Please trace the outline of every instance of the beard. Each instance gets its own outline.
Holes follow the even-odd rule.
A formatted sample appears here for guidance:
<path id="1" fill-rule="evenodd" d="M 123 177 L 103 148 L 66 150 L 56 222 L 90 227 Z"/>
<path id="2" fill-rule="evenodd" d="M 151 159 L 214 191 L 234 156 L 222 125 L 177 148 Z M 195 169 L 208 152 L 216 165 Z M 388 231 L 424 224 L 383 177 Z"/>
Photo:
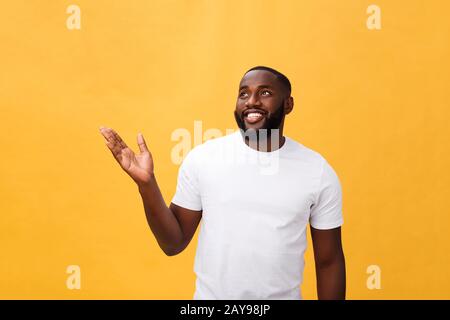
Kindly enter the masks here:
<path id="1" fill-rule="evenodd" d="M 263 119 L 264 122 L 262 127 L 256 130 L 258 139 L 264 130 L 264 136 L 267 132 L 267 137 L 270 137 L 273 129 L 279 129 L 285 115 L 284 106 L 284 100 L 280 105 L 272 114 L 268 114 L 265 119 Z M 249 129 L 246 125 L 244 119 L 244 114 L 239 115 L 235 109 L 234 115 L 236 122 L 238 126 L 241 130 L 241 132 L 246 133 Z M 255 130 L 251 128 L 250 130 Z"/>

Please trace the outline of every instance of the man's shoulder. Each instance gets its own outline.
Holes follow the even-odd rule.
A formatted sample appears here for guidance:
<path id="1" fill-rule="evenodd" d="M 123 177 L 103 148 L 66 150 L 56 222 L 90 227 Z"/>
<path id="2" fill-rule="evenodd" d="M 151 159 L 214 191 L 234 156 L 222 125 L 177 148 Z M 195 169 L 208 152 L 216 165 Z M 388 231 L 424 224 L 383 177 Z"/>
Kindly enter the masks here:
<path id="1" fill-rule="evenodd" d="M 333 167 L 327 159 L 322 154 L 315 150 L 306 146 L 296 141 L 295 142 L 301 150 L 301 155 L 302 161 L 305 161 L 312 165 L 313 168 L 317 169 L 317 173 L 322 177 L 325 177 L 325 179 L 331 179 L 331 181 L 336 181 L 338 178 L 337 174 Z"/>
<path id="2" fill-rule="evenodd" d="M 299 159 L 309 162 L 316 163 L 320 165 L 327 161 L 326 160 L 323 155 L 319 152 L 303 144 L 298 141 L 291 138 L 287 137 L 288 138 L 290 142 L 292 147 L 291 148 L 294 152 L 294 153 L 298 155 Z"/>

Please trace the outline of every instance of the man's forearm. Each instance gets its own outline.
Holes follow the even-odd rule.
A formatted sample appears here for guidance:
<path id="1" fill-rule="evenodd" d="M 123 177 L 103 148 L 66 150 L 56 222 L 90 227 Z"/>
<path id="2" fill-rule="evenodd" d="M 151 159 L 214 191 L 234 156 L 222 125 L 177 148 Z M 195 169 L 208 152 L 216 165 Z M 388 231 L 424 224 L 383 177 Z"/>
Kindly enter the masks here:
<path id="1" fill-rule="evenodd" d="M 153 179 L 148 183 L 144 185 L 138 185 L 139 191 L 142 199 L 147 221 L 161 249 L 168 255 L 172 255 L 176 254 L 183 241 L 183 234 L 179 222 L 174 214 L 166 204 L 156 181 L 156 179 L 153 175 Z"/>
<path id="2" fill-rule="evenodd" d="M 346 293 L 346 280 L 345 261 L 344 257 L 337 259 L 331 263 L 322 265 L 316 265 L 317 293 L 319 300 L 344 300 Z"/>

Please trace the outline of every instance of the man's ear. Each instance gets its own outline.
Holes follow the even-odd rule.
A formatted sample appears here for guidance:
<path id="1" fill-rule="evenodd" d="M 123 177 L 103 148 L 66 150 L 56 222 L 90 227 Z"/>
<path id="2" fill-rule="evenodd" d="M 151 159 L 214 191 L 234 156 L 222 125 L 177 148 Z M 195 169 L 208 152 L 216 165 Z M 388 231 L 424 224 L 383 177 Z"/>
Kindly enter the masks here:
<path id="1" fill-rule="evenodd" d="M 285 114 L 289 114 L 293 109 L 294 105 L 294 100 L 292 96 L 289 97 L 289 98 L 285 100 L 285 104 L 284 106 L 285 110 Z"/>

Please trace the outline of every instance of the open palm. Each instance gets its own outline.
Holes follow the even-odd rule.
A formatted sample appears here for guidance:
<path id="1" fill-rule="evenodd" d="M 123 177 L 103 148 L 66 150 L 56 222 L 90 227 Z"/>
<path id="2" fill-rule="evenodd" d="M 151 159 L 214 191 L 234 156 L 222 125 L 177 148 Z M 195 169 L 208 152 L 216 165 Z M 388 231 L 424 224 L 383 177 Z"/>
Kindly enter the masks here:
<path id="1" fill-rule="evenodd" d="M 148 182 L 152 177 L 154 168 L 151 154 L 148 149 L 142 134 L 138 134 L 137 138 L 137 142 L 139 146 L 140 154 L 136 155 L 113 129 L 105 127 L 100 127 L 100 131 L 106 140 L 106 144 L 112 153 L 114 157 L 120 165 L 124 171 L 126 171 L 135 182 L 139 184 Z"/>

